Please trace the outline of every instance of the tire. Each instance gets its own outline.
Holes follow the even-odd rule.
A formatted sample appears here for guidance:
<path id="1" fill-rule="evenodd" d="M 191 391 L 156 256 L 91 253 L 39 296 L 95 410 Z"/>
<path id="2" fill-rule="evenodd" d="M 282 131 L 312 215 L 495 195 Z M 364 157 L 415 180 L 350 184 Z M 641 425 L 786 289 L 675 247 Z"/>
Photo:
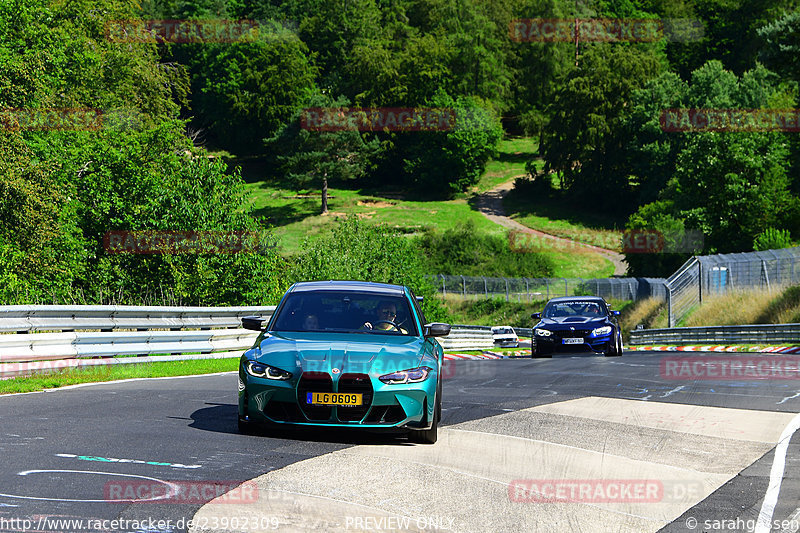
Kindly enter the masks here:
<path id="1" fill-rule="evenodd" d="M 622 356 L 622 345 L 620 336 L 618 334 L 614 336 L 613 346 L 610 344 L 604 352 L 604 356 L 609 357 Z"/>
<path id="2" fill-rule="evenodd" d="M 416 443 L 425 444 L 433 444 L 437 442 L 438 434 L 438 423 L 441 418 L 441 382 L 438 383 L 437 392 L 436 406 L 434 410 L 434 417 L 430 429 L 424 430 L 411 430 L 409 434 L 409 440 Z"/>
<path id="3" fill-rule="evenodd" d="M 536 347 L 534 346 L 532 349 L 532 358 L 552 358 L 552 353 L 545 353 L 541 351 Z"/>
<path id="4" fill-rule="evenodd" d="M 237 423 L 238 430 L 240 434 L 249 435 L 253 435 L 257 433 L 256 428 L 254 423 L 246 420 L 238 416 Z"/>

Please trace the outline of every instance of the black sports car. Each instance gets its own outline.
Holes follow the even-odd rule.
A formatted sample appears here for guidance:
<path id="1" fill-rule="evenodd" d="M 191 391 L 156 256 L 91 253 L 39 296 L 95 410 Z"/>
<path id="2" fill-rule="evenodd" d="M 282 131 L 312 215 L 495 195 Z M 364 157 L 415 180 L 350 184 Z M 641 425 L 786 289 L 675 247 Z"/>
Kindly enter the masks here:
<path id="1" fill-rule="evenodd" d="M 623 348 L 620 329 L 616 318 L 620 312 L 611 310 L 604 298 L 592 296 L 555 297 L 547 303 L 542 313 L 532 313 L 531 318 L 539 320 L 532 331 L 532 357 L 550 357 L 554 351 L 571 352 L 590 351 L 610 356 L 620 356 Z"/>

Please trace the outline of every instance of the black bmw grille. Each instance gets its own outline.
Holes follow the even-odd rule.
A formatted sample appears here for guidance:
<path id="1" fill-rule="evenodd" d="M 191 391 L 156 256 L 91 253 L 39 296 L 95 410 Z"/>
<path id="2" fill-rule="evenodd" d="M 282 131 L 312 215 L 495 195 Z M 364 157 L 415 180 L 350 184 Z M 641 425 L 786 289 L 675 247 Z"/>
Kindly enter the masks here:
<path id="1" fill-rule="evenodd" d="M 338 382 L 337 392 L 342 393 L 361 393 L 363 402 L 362 406 L 350 407 L 337 407 L 337 416 L 340 421 L 360 421 L 368 412 L 372 402 L 373 394 L 373 388 L 368 374 L 351 374 L 342 374 Z"/>
<path id="2" fill-rule="evenodd" d="M 331 376 L 327 373 L 321 372 L 305 372 L 300 379 L 297 388 L 298 403 L 302 411 L 307 416 L 309 420 L 320 421 L 328 421 L 332 413 L 332 408 L 323 406 L 314 406 L 307 404 L 307 392 L 333 392 L 333 388 Z"/>
<path id="3" fill-rule="evenodd" d="M 574 330 L 569 330 L 553 331 L 554 335 L 557 339 L 570 338 L 584 337 L 584 338 L 589 336 L 591 332 L 590 330 L 581 330 L 578 329 Z"/>

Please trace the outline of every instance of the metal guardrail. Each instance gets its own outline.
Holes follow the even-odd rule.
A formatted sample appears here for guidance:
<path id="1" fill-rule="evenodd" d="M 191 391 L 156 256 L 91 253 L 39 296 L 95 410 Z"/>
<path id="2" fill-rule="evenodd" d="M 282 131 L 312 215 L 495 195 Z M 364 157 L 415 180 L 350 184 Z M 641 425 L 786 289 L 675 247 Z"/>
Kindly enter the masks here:
<path id="1" fill-rule="evenodd" d="M 251 315 L 272 316 L 275 306 L 219 307 L 85 306 L 0 306 L 0 377 L 8 377 L 68 367 L 135 362 L 145 362 L 203 358 L 236 357 L 253 344 L 258 333 L 241 328 L 240 317 Z M 487 326 L 453 325 L 450 336 L 439 339 L 445 349 L 488 349 L 493 347 L 492 329 Z"/>
<path id="2" fill-rule="evenodd" d="M 630 345 L 683 344 L 693 343 L 714 344 L 751 344 L 774 343 L 795 343 L 800 344 L 800 324 L 787 324 L 749 325 L 694 327 L 677 327 L 661 329 L 655 329 L 635 330 L 630 333 Z"/>
<path id="3" fill-rule="evenodd" d="M 235 357 L 253 344 L 257 333 L 241 328 L 240 317 L 257 314 L 269 318 L 276 306 L 219 307 L 107 306 L 78 306 L 18 305 L 14 306 L 0 306 L 0 377 L 8 377 L 67 367 L 82 366 L 101 363 L 109 365 L 115 356 L 158 356 L 154 357 L 119 357 L 133 362 L 227 357 Z"/>
<path id="4" fill-rule="evenodd" d="M 494 342 L 491 327 L 487 326 L 459 325 L 452 325 L 450 335 L 438 339 L 440 343 L 445 350 L 475 350 L 490 349 L 494 347 Z"/>
<path id="5" fill-rule="evenodd" d="M 12 305 L 0 307 L 0 332 L 14 332 L 21 333 L 41 331 L 107 330 L 124 329 L 140 330 L 153 329 L 216 328 L 240 328 L 240 318 L 249 315 L 271 316 L 276 306 L 208 307 L 129 306 L 103 305 L 94 306 L 78 305 Z"/>
<path id="6" fill-rule="evenodd" d="M 512 328 L 519 338 L 521 339 L 524 337 L 528 337 L 529 339 L 532 335 L 533 328 Z"/>

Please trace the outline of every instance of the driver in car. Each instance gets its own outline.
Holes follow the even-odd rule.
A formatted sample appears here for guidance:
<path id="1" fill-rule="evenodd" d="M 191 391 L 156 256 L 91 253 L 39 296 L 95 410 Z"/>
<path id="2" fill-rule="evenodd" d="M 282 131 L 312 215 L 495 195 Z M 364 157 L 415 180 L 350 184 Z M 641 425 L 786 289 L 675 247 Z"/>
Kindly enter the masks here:
<path id="1" fill-rule="evenodd" d="M 368 329 L 374 329 L 386 331 L 398 331 L 403 334 L 407 334 L 407 331 L 399 326 L 395 321 L 397 315 L 396 306 L 393 302 L 383 301 L 376 307 L 377 317 L 374 321 L 374 324 L 368 321 L 361 327 Z"/>
<path id="2" fill-rule="evenodd" d="M 599 305 L 595 303 L 591 303 L 587 305 L 585 310 L 585 314 L 592 316 L 601 316 L 602 314 Z"/>

